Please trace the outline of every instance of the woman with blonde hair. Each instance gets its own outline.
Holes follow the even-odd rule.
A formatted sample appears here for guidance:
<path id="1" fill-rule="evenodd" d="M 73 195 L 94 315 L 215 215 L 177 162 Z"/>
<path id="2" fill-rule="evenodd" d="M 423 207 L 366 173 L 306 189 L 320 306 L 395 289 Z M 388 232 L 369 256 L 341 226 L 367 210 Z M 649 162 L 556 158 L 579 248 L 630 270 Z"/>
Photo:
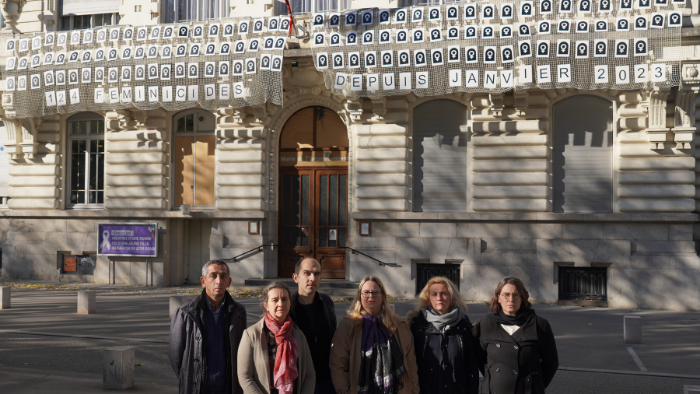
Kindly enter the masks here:
<path id="1" fill-rule="evenodd" d="M 238 377 L 244 394 L 314 394 L 316 377 L 310 350 L 303 332 L 294 324 L 289 316 L 291 304 L 291 291 L 283 282 L 270 282 L 263 291 L 263 318 L 257 323 L 245 330 L 238 351 Z"/>
<path id="2" fill-rule="evenodd" d="M 479 339 L 478 351 L 479 369 L 485 374 L 482 389 L 483 394 L 501 393 L 527 394 L 544 394 L 545 390 L 552 380 L 558 368 L 558 355 L 554 335 L 547 320 L 536 315 L 529 300 L 529 294 L 521 280 L 515 277 L 510 276 L 504 278 L 497 284 L 492 297 L 490 313 L 475 324 L 474 333 Z"/>
<path id="3" fill-rule="evenodd" d="M 479 377 L 476 350 L 472 338 L 472 325 L 467 315 L 467 308 L 455 284 L 445 277 L 432 277 L 418 296 L 417 309 L 408 312 L 407 318 L 414 340 L 420 386 L 420 391 L 435 394 L 449 394 L 453 393 L 474 394 L 478 393 Z"/>
<path id="4" fill-rule="evenodd" d="M 419 388 L 413 338 L 406 322 L 391 311 L 387 294 L 384 286 L 379 278 L 367 275 L 360 283 L 357 293 L 346 315 L 341 321 L 333 338 L 330 357 L 331 377 L 337 394 L 418 394 Z"/>

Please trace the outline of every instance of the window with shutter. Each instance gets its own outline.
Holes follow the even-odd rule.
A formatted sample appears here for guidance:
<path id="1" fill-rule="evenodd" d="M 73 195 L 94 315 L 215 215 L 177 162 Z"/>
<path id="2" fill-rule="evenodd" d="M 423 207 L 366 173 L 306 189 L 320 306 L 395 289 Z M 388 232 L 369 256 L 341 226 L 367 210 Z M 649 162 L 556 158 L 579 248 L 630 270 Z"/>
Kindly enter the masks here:
<path id="1" fill-rule="evenodd" d="M 216 148 L 215 119 L 211 113 L 200 109 L 182 111 L 173 117 L 174 141 L 173 147 L 174 153 L 172 157 L 174 162 L 174 180 L 173 189 L 175 206 L 186 204 L 201 207 L 213 207 L 214 203 L 215 155 Z"/>

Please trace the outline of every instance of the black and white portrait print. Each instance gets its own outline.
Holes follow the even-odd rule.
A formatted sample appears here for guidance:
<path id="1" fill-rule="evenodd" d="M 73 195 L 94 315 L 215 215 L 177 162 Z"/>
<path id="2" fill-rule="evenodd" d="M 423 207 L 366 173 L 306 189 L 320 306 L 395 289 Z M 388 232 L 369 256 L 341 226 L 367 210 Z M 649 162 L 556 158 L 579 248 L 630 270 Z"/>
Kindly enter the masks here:
<path id="1" fill-rule="evenodd" d="M 538 41 L 537 44 L 537 57 L 548 57 L 549 55 L 549 41 Z"/>
<path id="2" fill-rule="evenodd" d="M 314 27 L 319 28 L 324 26 L 324 14 L 322 13 L 316 13 L 318 14 L 314 14 L 313 19 L 312 17 Z"/>
<path id="3" fill-rule="evenodd" d="M 199 56 L 200 52 L 200 49 L 201 45 L 199 44 L 192 44 L 192 46 L 190 48 L 189 55 L 190 57 L 194 57 Z"/>
<path id="4" fill-rule="evenodd" d="M 400 50 L 397 52 L 398 66 L 401 67 L 406 67 L 411 65 L 410 58 L 411 58 L 409 50 Z"/>
<path id="5" fill-rule="evenodd" d="M 107 29 L 99 29 L 97 33 L 97 42 L 102 42 L 106 41 L 107 35 Z"/>
<path id="6" fill-rule="evenodd" d="M 279 27 L 279 19 L 277 18 L 270 18 L 268 22 L 268 31 L 277 31 Z M 336 19 L 339 20 L 339 18 L 340 17 L 336 16 Z"/>
<path id="7" fill-rule="evenodd" d="M 147 33 L 148 29 L 147 27 L 142 27 L 137 30 L 137 41 L 145 41 L 147 37 Z"/>
<path id="8" fill-rule="evenodd" d="M 647 38 L 635 38 L 634 41 L 634 56 L 645 56 L 648 54 L 647 49 Z"/>
<path id="9" fill-rule="evenodd" d="M 411 15 L 412 15 L 411 20 L 414 23 L 419 23 L 423 21 L 423 8 L 421 7 L 417 7 L 412 10 Z"/>
<path id="10" fill-rule="evenodd" d="M 566 20 L 560 20 L 558 24 L 558 30 L 557 28 L 558 33 L 570 33 L 571 25 L 570 21 L 565 19 Z"/>
<path id="11" fill-rule="evenodd" d="M 615 41 L 615 57 L 627 57 L 628 55 L 628 40 L 624 39 L 619 39 Z"/>
<path id="12" fill-rule="evenodd" d="M 178 27 L 178 38 L 187 38 L 189 35 L 189 27 L 185 25 L 182 25 Z"/>
<path id="13" fill-rule="evenodd" d="M 27 68 L 29 63 L 29 58 L 27 57 L 23 57 L 21 58 L 20 58 L 17 69 L 19 70 L 23 70 Z M 65 58 L 65 54 L 63 54 L 63 58 Z"/>
<path id="14" fill-rule="evenodd" d="M 270 50 L 274 49 L 274 37 L 266 37 L 263 42 L 263 49 L 266 50 Z M 339 39 L 338 37 L 338 41 L 339 43 Z"/>
<path id="15" fill-rule="evenodd" d="M 158 71 L 158 64 L 154 64 L 149 64 L 148 67 L 148 75 L 149 79 L 158 79 L 159 76 Z"/>
<path id="16" fill-rule="evenodd" d="M 571 13 L 572 9 L 572 1 L 570 0 L 563 0 L 560 2 L 559 11 L 561 13 Z"/>
<path id="17" fill-rule="evenodd" d="M 163 39 L 172 39 L 174 32 L 174 28 L 171 26 L 165 26 L 163 30 Z"/>
<path id="18" fill-rule="evenodd" d="M 275 50 L 284 50 L 284 49 L 286 42 L 286 38 L 284 37 L 277 37 L 274 47 Z M 338 35 L 338 39 L 340 38 Z"/>
<path id="19" fill-rule="evenodd" d="M 230 44 L 227 42 L 225 42 L 221 44 L 220 53 L 218 54 L 228 56 L 230 53 Z"/>
<path id="20" fill-rule="evenodd" d="M 682 17 L 680 12 L 673 12 L 668 15 L 668 26 L 671 27 L 680 27 L 682 24 Z"/>
<path id="21" fill-rule="evenodd" d="M 648 21 L 646 16 L 641 16 L 641 15 L 635 17 L 635 22 L 634 29 L 637 30 L 647 30 L 648 26 Z"/>
<path id="22" fill-rule="evenodd" d="M 143 59 L 145 56 L 145 48 L 142 44 L 141 46 L 137 46 L 135 49 L 134 56 L 135 59 Z"/>
<path id="23" fill-rule="evenodd" d="M 330 46 L 340 46 L 341 42 L 340 37 L 340 33 L 336 32 L 332 32 L 330 36 Z M 275 49 L 277 49 L 276 46 Z"/>
<path id="24" fill-rule="evenodd" d="M 122 75 L 121 77 L 122 81 L 131 81 L 131 67 L 129 66 L 126 66 L 122 67 Z"/>
<path id="25" fill-rule="evenodd" d="M 59 35 L 58 33 L 57 45 L 60 46 L 65 46 L 67 43 L 67 33 L 60 33 Z M 22 50 L 21 41 L 20 42 L 20 50 Z"/>
<path id="26" fill-rule="evenodd" d="M 216 44 L 214 43 L 207 43 L 205 49 L 205 55 L 207 56 L 211 56 L 216 54 Z"/>
<path id="27" fill-rule="evenodd" d="M 119 40 L 120 30 L 119 28 L 112 28 L 110 31 L 110 41 L 117 41 Z"/>
<path id="28" fill-rule="evenodd" d="M 332 56 L 332 64 L 334 69 L 339 69 L 344 68 L 344 54 L 342 53 L 334 53 Z"/>
<path id="29" fill-rule="evenodd" d="M 518 28 L 518 32 L 519 36 L 530 36 L 531 34 L 529 25 L 525 24 L 521 24 Z"/>
<path id="30" fill-rule="evenodd" d="M 522 1 L 520 7 L 520 15 L 524 17 L 532 17 L 533 15 L 533 3 L 530 1 Z"/>
<path id="31" fill-rule="evenodd" d="M 362 20 L 362 25 L 372 25 L 373 23 L 373 19 L 374 15 L 373 14 L 373 10 L 366 10 L 364 11 L 363 11 L 361 16 Z"/>
<path id="32" fill-rule="evenodd" d="M 651 19 L 651 27 L 654 28 L 663 28 L 664 26 L 664 18 L 663 14 L 658 13 L 654 13 Z"/>
<path id="33" fill-rule="evenodd" d="M 439 28 L 434 28 L 430 29 L 430 41 L 432 42 L 441 41 L 442 39 L 441 29 Z"/>
<path id="34" fill-rule="evenodd" d="M 457 20 L 459 17 L 459 10 L 458 6 L 454 5 L 451 5 L 447 7 L 446 12 L 446 19 L 449 20 Z"/>
<path id="35" fill-rule="evenodd" d="M 357 32 L 353 31 L 351 31 L 346 33 L 346 45 L 356 45 L 357 43 L 357 36 L 358 38 Z"/>
<path id="36" fill-rule="evenodd" d="M 580 0 L 578 3 L 578 12 L 581 13 L 589 13 L 592 11 L 591 0 Z"/>
<path id="37" fill-rule="evenodd" d="M 35 54 L 37 55 L 32 55 L 31 62 L 31 67 L 36 68 L 34 67 L 39 67 L 41 64 L 41 55 Z"/>
<path id="38" fill-rule="evenodd" d="M 501 11 L 500 15 L 501 19 L 511 19 L 513 16 L 513 5 L 511 4 L 504 4 L 502 5 L 501 6 Z"/>
<path id="39" fill-rule="evenodd" d="M 7 71 L 15 69 L 17 60 L 16 57 L 9 57 L 7 60 L 6 65 L 6 69 Z M 46 54 L 49 55 L 49 53 Z"/>
<path id="40" fill-rule="evenodd" d="M 158 55 L 158 49 L 157 45 L 149 45 L 147 54 L 147 58 L 152 59 L 157 57 Z"/>
<path id="41" fill-rule="evenodd" d="M 37 89 L 41 87 L 40 82 L 40 78 L 39 74 L 33 74 L 31 77 L 31 89 Z"/>
<path id="42" fill-rule="evenodd" d="M 7 91 L 14 91 L 15 89 L 15 77 L 13 76 L 8 76 L 6 79 L 6 87 Z"/>
<path id="43" fill-rule="evenodd" d="M 589 25 L 587 21 L 583 20 L 579 21 L 578 21 L 576 25 L 576 33 L 588 33 L 589 31 Z"/>
<path id="44" fill-rule="evenodd" d="M 629 31 L 629 22 L 627 18 L 619 18 L 617 19 L 616 30 L 619 31 Z"/>
<path id="45" fill-rule="evenodd" d="M 45 37 L 45 41 L 44 45 L 46 46 L 50 46 L 54 44 L 55 40 L 55 33 L 51 32 L 52 33 L 47 33 Z"/>
<path id="46" fill-rule="evenodd" d="M 224 25 L 223 34 L 224 37 L 228 37 L 233 36 L 234 32 L 234 24 L 232 23 L 228 23 Z"/>
<path id="47" fill-rule="evenodd" d="M 79 51 L 71 51 L 70 56 L 69 54 L 68 62 L 77 62 L 79 58 Z M 32 62 L 32 66 L 34 66 L 35 62 L 33 57 Z M 36 64 L 38 65 L 39 62 L 37 60 Z"/>
<path id="48" fill-rule="evenodd" d="M 91 81 L 91 68 L 83 68 L 81 72 L 81 83 L 90 83 Z"/>
<path id="49" fill-rule="evenodd" d="M 54 84 L 54 75 L 53 71 L 48 71 L 44 72 L 44 82 L 45 86 L 50 86 Z M 89 74 L 89 70 L 91 69 L 87 69 Z"/>
<path id="50" fill-rule="evenodd" d="M 272 61 L 271 70 L 274 71 L 281 71 L 282 69 L 282 63 L 283 59 L 282 56 L 276 55 L 272 57 Z"/>
<path id="51" fill-rule="evenodd" d="M 123 48 L 121 58 L 123 60 L 127 59 L 131 59 L 132 55 L 132 47 L 128 46 Z"/>
<path id="52" fill-rule="evenodd" d="M 460 62 L 460 47 L 456 46 L 449 46 L 447 52 L 448 58 L 448 62 L 451 63 L 455 63 Z"/>
<path id="53" fill-rule="evenodd" d="M 91 60 L 92 54 L 92 52 L 91 50 L 87 50 L 83 52 L 81 60 L 83 63 L 92 61 Z"/>
<path id="54" fill-rule="evenodd" d="M 464 6 L 464 18 L 467 19 L 476 19 L 477 12 L 476 11 L 476 5 L 472 4 L 468 4 Z"/>
<path id="55" fill-rule="evenodd" d="M 604 32 L 608 31 L 608 26 L 607 21 L 603 20 L 599 20 L 595 22 L 595 31 L 598 32 Z"/>
<path id="56" fill-rule="evenodd" d="M 158 26 L 154 26 L 153 28 L 152 26 L 150 37 L 151 40 L 158 39 L 160 35 L 160 27 Z"/>
<path id="57" fill-rule="evenodd" d="M 123 40 L 128 41 L 132 40 L 134 31 L 133 27 L 128 27 L 124 29 L 123 38 Z"/>
<path id="58" fill-rule="evenodd" d="M 104 61 L 105 54 L 105 50 L 102 48 L 98 48 L 95 52 L 94 60 L 97 62 L 102 61 Z"/>
<path id="59" fill-rule="evenodd" d="M 394 59 L 393 55 L 393 51 L 382 51 L 381 55 L 381 59 L 382 67 L 393 67 L 394 64 L 393 59 Z"/>
<path id="60" fill-rule="evenodd" d="M 469 39 L 476 38 L 477 36 L 477 31 L 476 27 L 472 26 L 468 26 L 465 30 L 465 39 Z"/>
<path id="61" fill-rule="evenodd" d="M 208 33 L 208 37 L 212 38 L 218 36 L 220 28 L 220 24 L 218 23 L 213 23 L 209 25 Z"/>
<path id="62" fill-rule="evenodd" d="M 390 30 L 381 30 L 379 36 L 379 43 L 382 44 L 387 44 L 391 43 L 391 34 Z"/>
<path id="63" fill-rule="evenodd" d="M 59 53 L 56 57 L 55 65 L 60 65 L 64 64 L 66 56 L 66 54 L 64 53 Z M 20 66 L 22 65 L 21 58 L 20 60 Z M 26 60 L 25 62 L 25 69 L 26 67 Z"/>
<path id="64" fill-rule="evenodd" d="M 83 36 L 83 43 L 88 44 L 93 42 L 93 37 L 94 35 L 92 30 L 85 30 Z"/>
<path id="65" fill-rule="evenodd" d="M 166 45 L 162 47 L 161 58 L 166 59 L 167 59 L 171 58 L 172 54 L 172 48 L 170 45 Z"/>
<path id="66" fill-rule="evenodd" d="M 553 9 L 552 2 L 551 0 L 544 0 L 540 1 L 540 13 L 543 14 L 551 14 Z"/>
<path id="67" fill-rule="evenodd" d="M 379 11 L 379 23 L 382 24 L 386 24 L 390 23 L 390 11 L 386 9 Z"/>
<path id="68" fill-rule="evenodd" d="M 408 34 L 407 30 L 403 29 L 401 29 L 396 31 L 396 42 L 399 43 L 407 43 L 408 41 Z"/>
<path id="69" fill-rule="evenodd" d="M 95 82 L 99 83 L 103 83 L 104 81 L 104 67 L 96 67 L 95 70 Z M 57 79 L 57 84 L 58 84 L 60 80 L 66 78 L 62 75 L 59 75 L 57 71 L 56 81 Z"/>
<path id="70" fill-rule="evenodd" d="M 606 13 L 611 11 L 611 1 L 613 0 L 600 0 L 598 6 L 598 11 Z"/>
<path id="71" fill-rule="evenodd" d="M 348 26 L 355 26 L 357 22 L 357 17 L 355 12 L 349 12 L 345 14 L 345 25 Z"/>
<path id="72" fill-rule="evenodd" d="M 264 24 L 262 19 L 256 19 L 253 23 L 253 33 L 262 33 L 263 31 Z"/>
<path id="73" fill-rule="evenodd" d="M 482 28 L 482 38 L 488 39 L 489 38 L 494 38 L 494 30 L 493 26 L 487 25 Z"/>
<path id="74" fill-rule="evenodd" d="M 542 35 L 543 34 L 550 34 L 551 32 L 551 23 L 548 21 L 542 21 L 538 23 L 538 34 Z"/>
<path id="75" fill-rule="evenodd" d="M 441 15 L 440 8 L 438 7 L 431 7 L 428 13 L 428 17 L 429 21 L 433 22 L 442 20 L 441 19 Z"/>
<path id="76" fill-rule="evenodd" d="M 241 21 L 238 26 L 238 34 L 248 34 L 249 28 L 249 21 Z"/>
<path id="77" fill-rule="evenodd" d="M 325 45 L 325 33 L 321 32 L 316 32 L 314 35 L 314 40 L 313 38 L 314 46 L 321 46 Z"/>
<path id="78" fill-rule="evenodd" d="M 453 26 L 449 28 L 448 27 L 447 35 L 447 39 L 450 40 L 454 40 L 459 39 L 459 27 Z"/>
<path id="79" fill-rule="evenodd" d="M 482 7 L 482 19 L 485 20 L 489 20 L 494 18 L 495 16 L 495 8 L 493 5 L 487 4 L 483 6 Z"/>
<path id="80" fill-rule="evenodd" d="M 70 44 L 73 45 L 78 45 L 80 44 L 81 32 L 79 31 L 75 31 L 71 33 L 70 38 Z M 34 49 L 34 45 L 32 45 L 33 47 Z"/>
<path id="81" fill-rule="evenodd" d="M 27 76 L 25 75 L 20 75 L 22 76 L 18 76 L 17 83 L 17 89 L 20 90 L 26 90 L 27 84 Z"/>
<path id="82" fill-rule="evenodd" d="M 398 23 L 404 23 L 406 22 L 407 14 L 406 10 L 404 9 L 397 9 L 395 13 L 395 22 Z"/>
<path id="83" fill-rule="evenodd" d="M 41 36 L 37 36 L 33 38 L 32 39 L 32 50 L 36 50 L 41 49 L 42 43 L 42 41 Z"/>
<path id="84" fill-rule="evenodd" d="M 263 70 L 270 70 L 271 64 L 271 55 L 267 54 L 262 54 L 260 60 L 260 69 Z"/>

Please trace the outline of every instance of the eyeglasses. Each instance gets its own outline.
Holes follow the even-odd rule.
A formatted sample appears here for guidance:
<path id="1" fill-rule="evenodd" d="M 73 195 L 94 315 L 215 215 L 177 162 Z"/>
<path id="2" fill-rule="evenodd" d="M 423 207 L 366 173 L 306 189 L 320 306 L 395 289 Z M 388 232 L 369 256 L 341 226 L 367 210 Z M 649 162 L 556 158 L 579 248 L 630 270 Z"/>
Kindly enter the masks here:
<path id="1" fill-rule="evenodd" d="M 381 294 L 381 292 L 379 291 L 364 291 L 360 293 L 363 298 L 370 298 L 370 297 L 374 298 L 378 298 Z"/>
<path id="2" fill-rule="evenodd" d="M 500 296 L 505 299 L 510 299 L 508 298 L 516 299 L 520 298 L 520 294 L 518 293 L 500 293 Z"/>

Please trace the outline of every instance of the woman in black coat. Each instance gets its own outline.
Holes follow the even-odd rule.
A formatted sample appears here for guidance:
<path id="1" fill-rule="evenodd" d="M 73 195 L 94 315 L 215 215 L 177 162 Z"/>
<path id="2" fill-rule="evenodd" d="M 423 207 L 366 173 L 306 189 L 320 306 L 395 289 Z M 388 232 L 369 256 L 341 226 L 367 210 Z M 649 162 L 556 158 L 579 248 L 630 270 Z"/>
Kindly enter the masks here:
<path id="1" fill-rule="evenodd" d="M 490 313 L 474 326 L 474 336 L 478 338 L 479 368 L 484 376 L 482 394 L 514 393 L 519 394 L 543 394 L 558 369 L 558 355 L 555 340 L 550 326 L 546 319 L 536 315 L 529 300 L 529 294 L 521 280 L 514 277 L 506 277 L 499 282 L 493 294 Z"/>
<path id="2" fill-rule="evenodd" d="M 472 325 L 466 313 L 467 309 L 456 286 L 448 279 L 443 277 L 432 277 L 418 296 L 418 309 L 408 312 L 407 318 L 414 340 L 414 346 L 418 368 L 418 380 L 421 393 L 440 394 L 478 394 L 479 374 L 477 366 L 476 351 L 472 336 Z"/>

